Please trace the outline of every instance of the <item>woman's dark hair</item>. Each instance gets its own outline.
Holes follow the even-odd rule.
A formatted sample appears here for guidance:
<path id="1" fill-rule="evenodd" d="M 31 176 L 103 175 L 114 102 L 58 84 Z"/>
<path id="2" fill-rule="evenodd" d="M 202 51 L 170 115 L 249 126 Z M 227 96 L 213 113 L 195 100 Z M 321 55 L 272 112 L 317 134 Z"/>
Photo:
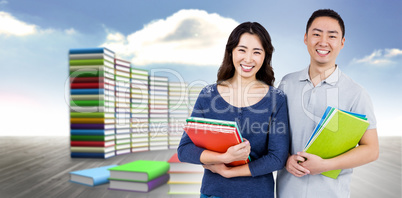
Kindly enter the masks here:
<path id="1" fill-rule="evenodd" d="M 314 12 L 309 19 L 306 26 L 306 35 L 308 32 L 308 30 L 315 19 L 319 17 L 329 17 L 334 19 L 337 20 L 340 26 L 342 33 L 342 38 L 344 38 L 345 32 L 345 27 L 344 22 L 340 15 L 336 12 L 334 10 L 328 9 L 319 9 Z"/>
<path id="2" fill-rule="evenodd" d="M 245 33 L 247 33 L 258 36 L 262 44 L 263 48 L 265 52 L 265 56 L 264 61 L 260 69 L 256 75 L 256 79 L 265 83 L 268 85 L 273 86 L 275 79 L 273 69 L 271 65 L 271 61 L 274 48 L 271 42 L 270 36 L 266 29 L 263 26 L 256 22 L 244 22 L 236 27 L 232 32 L 229 37 L 227 42 L 223 61 L 219 69 L 217 76 L 217 82 L 218 84 L 233 77 L 235 72 L 235 70 L 232 58 L 232 52 L 234 48 L 238 45 L 241 36 Z"/>

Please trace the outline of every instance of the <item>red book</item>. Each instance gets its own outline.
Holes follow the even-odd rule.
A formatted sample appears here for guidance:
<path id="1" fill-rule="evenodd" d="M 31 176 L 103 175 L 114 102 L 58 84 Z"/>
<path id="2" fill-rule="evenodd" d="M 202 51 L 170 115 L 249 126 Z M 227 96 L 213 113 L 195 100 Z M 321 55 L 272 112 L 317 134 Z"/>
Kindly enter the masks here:
<path id="1" fill-rule="evenodd" d="M 71 141 L 70 144 L 72 146 L 91 147 L 107 147 L 116 145 L 114 140 L 112 141 Z"/>
<path id="2" fill-rule="evenodd" d="M 71 77 L 70 80 L 71 83 L 76 83 L 91 82 L 104 82 L 104 77 L 73 77 L 75 78 Z"/>
<path id="3" fill-rule="evenodd" d="M 236 145 L 242 142 L 242 139 L 239 132 L 238 133 L 237 127 L 229 126 L 218 125 L 206 123 L 188 122 L 184 128 L 187 134 L 196 146 L 220 153 L 225 153 L 229 147 Z M 249 159 L 246 160 L 236 161 L 227 165 L 234 166 L 245 164 L 249 162 Z"/>
<path id="4" fill-rule="evenodd" d="M 93 82 L 79 83 L 74 82 L 72 83 L 71 84 L 71 89 L 100 89 L 104 88 L 104 83 Z"/>

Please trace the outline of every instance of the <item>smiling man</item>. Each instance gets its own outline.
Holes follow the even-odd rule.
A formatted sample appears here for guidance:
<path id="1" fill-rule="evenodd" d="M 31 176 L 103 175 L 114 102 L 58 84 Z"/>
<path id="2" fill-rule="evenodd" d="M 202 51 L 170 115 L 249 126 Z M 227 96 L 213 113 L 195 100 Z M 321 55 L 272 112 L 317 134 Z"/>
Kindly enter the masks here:
<path id="1" fill-rule="evenodd" d="M 289 156 L 285 168 L 278 172 L 277 183 L 277 198 L 283 198 L 296 197 L 300 198 L 323 197 L 339 197 L 344 198 L 350 196 L 350 183 L 352 172 L 352 168 L 366 164 L 377 159 L 379 154 L 378 140 L 375 115 L 370 97 L 364 89 L 343 73 L 340 70 L 336 64 L 336 59 L 345 43 L 345 28 L 342 18 L 335 11 L 328 9 L 314 11 L 307 24 L 304 42 L 310 55 L 310 65 L 304 70 L 286 75 L 282 80 L 279 88 L 283 90 L 287 96 L 289 116 L 291 144 Z M 324 159 L 315 155 L 302 152 L 308 140 L 328 105 L 333 107 L 352 112 L 366 115 L 370 124 L 360 141 L 358 146 L 343 154 L 330 159 Z M 320 174 L 324 171 L 343 169 L 337 179 L 333 179 Z"/>

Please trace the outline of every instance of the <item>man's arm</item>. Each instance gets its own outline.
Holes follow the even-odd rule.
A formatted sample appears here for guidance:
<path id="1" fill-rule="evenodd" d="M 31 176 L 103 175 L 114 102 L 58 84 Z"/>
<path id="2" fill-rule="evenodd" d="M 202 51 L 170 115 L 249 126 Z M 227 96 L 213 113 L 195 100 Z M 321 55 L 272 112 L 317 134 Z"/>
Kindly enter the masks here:
<path id="1" fill-rule="evenodd" d="M 379 145 L 378 140 L 377 129 L 368 129 L 365 133 L 361 139 L 358 146 L 343 154 L 333 158 L 329 159 L 323 159 L 319 156 L 303 152 L 298 153 L 299 156 L 307 158 L 307 160 L 299 164 L 303 167 L 309 170 L 312 175 L 318 174 L 326 171 L 338 169 L 347 169 L 357 167 L 368 163 L 377 160 L 379 155 Z"/>

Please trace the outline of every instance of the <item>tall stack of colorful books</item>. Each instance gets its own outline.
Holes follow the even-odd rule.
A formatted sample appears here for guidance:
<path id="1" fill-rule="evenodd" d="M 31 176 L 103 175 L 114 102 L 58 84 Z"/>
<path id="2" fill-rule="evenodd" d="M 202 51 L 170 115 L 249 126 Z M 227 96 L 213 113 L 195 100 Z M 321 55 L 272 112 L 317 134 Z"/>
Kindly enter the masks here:
<path id="1" fill-rule="evenodd" d="M 150 150 L 163 150 L 168 149 L 168 78 L 159 76 L 149 76 L 149 91 L 150 95 L 149 106 L 149 114 L 150 120 L 149 118 L 150 123 L 149 130 L 149 138 Z"/>
<path id="2" fill-rule="evenodd" d="M 204 170 L 204 168 L 200 165 L 187 163 L 179 161 L 177 154 L 178 153 L 174 153 L 168 161 L 170 167 L 169 172 L 170 178 L 168 182 L 169 188 L 169 194 L 183 194 L 192 195 L 190 194 L 199 195 L 200 193 L 201 186 Z"/>
<path id="3" fill-rule="evenodd" d="M 148 81 L 149 75 L 147 70 L 144 70 L 135 68 L 131 68 L 131 130 L 131 151 L 133 152 L 148 151 L 149 149 L 149 95 L 149 85 Z"/>
<path id="4" fill-rule="evenodd" d="M 131 66 L 130 62 L 120 59 L 115 58 L 114 61 L 115 70 L 116 90 L 116 138 L 115 143 L 116 155 L 126 154 L 131 152 L 130 120 L 131 116 L 130 111 L 130 102 L 131 97 L 130 82 L 130 70 Z"/>
<path id="5" fill-rule="evenodd" d="M 169 176 L 168 171 L 170 166 L 168 162 L 164 161 L 155 161 L 140 160 L 114 167 L 109 169 L 110 173 L 110 182 L 109 189 L 114 190 L 136 191 L 139 192 L 148 192 L 164 184 L 169 180 Z"/>
<path id="6" fill-rule="evenodd" d="M 176 149 L 180 142 L 181 137 L 183 133 L 183 127 L 185 126 L 187 117 L 189 116 L 188 101 L 187 83 L 183 82 L 169 82 L 169 149 Z"/>
<path id="7" fill-rule="evenodd" d="M 115 129 L 115 86 L 114 75 L 115 71 L 114 66 L 114 52 L 106 48 L 87 48 L 83 49 L 71 49 L 69 52 L 70 78 L 70 107 L 71 157 L 108 158 L 115 155 L 114 141 L 115 137 L 114 133 Z"/>

